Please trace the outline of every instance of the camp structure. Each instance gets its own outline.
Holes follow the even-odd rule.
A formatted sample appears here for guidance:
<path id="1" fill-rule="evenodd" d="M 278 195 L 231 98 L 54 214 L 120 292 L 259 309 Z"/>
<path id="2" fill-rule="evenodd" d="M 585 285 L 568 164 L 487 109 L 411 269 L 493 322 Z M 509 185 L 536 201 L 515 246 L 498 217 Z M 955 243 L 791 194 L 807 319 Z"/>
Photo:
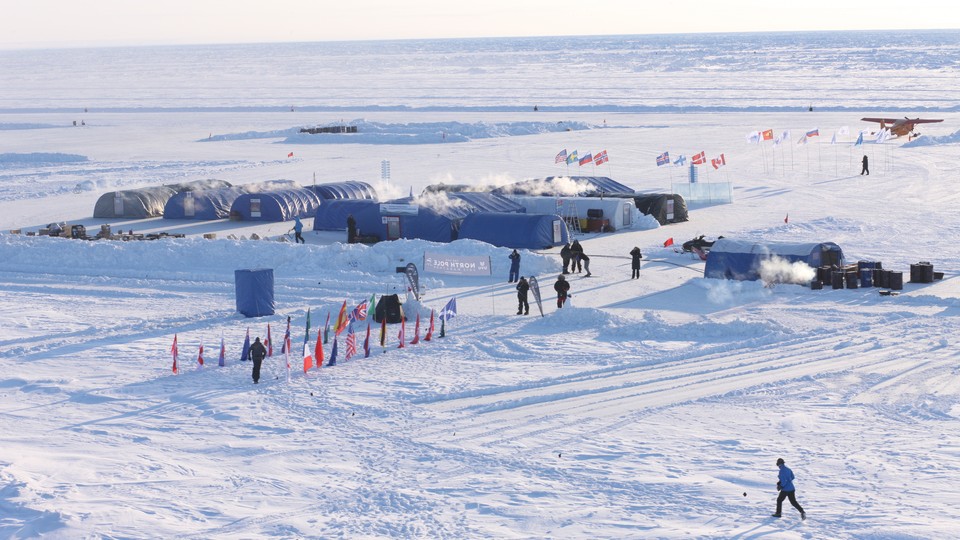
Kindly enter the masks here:
<path id="1" fill-rule="evenodd" d="M 94 218 L 121 218 L 138 219 L 162 216 L 165 204 L 176 192 L 168 186 L 156 186 L 136 189 L 117 191 L 103 194 L 96 202 L 93 215 Z"/>
<path id="2" fill-rule="evenodd" d="M 231 183 L 224 180 L 216 179 L 203 179 L 188 182 L 172 184 L 166 184 L 166 187 L 172 188 L 175 192 L 220 189 L 232 187 Z"/>
<path id="3" fill-rule="evenodd" d="M 354 181 L 346 181 L 334 183 L 318 184 L 304 187 L 316 193 L 322 201 L 335 200 L 355 200 L 359 199 L 370 200 L 377 200 L 378 198 L 376 191 L 372 186 L 364 182 Z"/>
<path id="4" fill-rule="evenodd" d="M 843 267 L 843 254 L 841 248 L 833 242 L 809 243 L 755 243 L 724 238 L 716 241 L 708 252 L 705 267 L 704 276 L 708 278 L 738 280 L 756 280 L 761 278 L 761 263 L 778 257 L 790 263 L 802 262 L 814 269 L 825 266 Z"/>
<path id="5" fill-rule="evenodd" d="M 374 321 L 381 324 L 385 318 L 387 323 L 398 323 L 405 319 L 397 293 L 390 295 L 384 295 L 380 297 L 374 310 Z"/>
<path id="6" fill-rule="evenodd" d="M 493 193 L 508 195 L 559 196 L 576 197 L 595 197 L 620 195 L 631 196 L 635 194 L 635 190 L 606 177 L 570 176 L 553 176 L 540 179 L 526 180 L 494 189 Z"/>
<path id="7" fill-rule="evenodd" d="M 632 199 L 613 197 L 608 198 L 590 197 L 557 197 L 510 195 L 506 196 L 526 208 L 527 213 L 536 214 L 558 214 L 568 222 L 574 219 L 580 220 L 580 230 L 595 232 L 628 229 L 632 229 L 637 225 L 639 214 Z"/>
<path id="8" fill-rule="evenodd" d="M 380 203 L 359 209 L 354 215 L 358 229 L 364 237 L 375 236 L 381 240 L 412 239 L 419 239 L 437 242 L 449 242 L 458 238 L 460 224 L 464 217 L 475 212 L 493 212 L 516 213 L 525 211 L 519 204 L 505 197 L 488 193 L 460 192 L 458 193 L 437 193 L 416 198 L 406 198 Z"/>
<path id="9" fill-rule="evenodd" d="M 342 199 L 338 200 L 327 200 L 322 202 L 315 212 L 313 224 L 313 230 L 343 230 L 347 228 L 347 219 L 349 215 L 357 215 L 363 208 L 373 207 L 379 204 L 375 201 L 364 199 Z"/>
<path id="10" fill-rule="evenodd" d="M 544 249 L 563 245 L 569 241 L 569 234 L 563 218 L 554 214 L 502 213 L 476 212 L 464 217 L 460 226 L 459 238 L 478 240 L 500 247 L 519 249 Z"/>
<path id="11" fill-rule="evenodd" d="M 308 217 L 313 215 L 321 203 L 319 198 L 313 191 L 299 187 L 287 187 L 287 188 L 243 194 L 236 198 L 231 206 L 229 219 L 247 221 L 262 221 L 279 222 L 291 220 L 295 217 Z"/>
<path id="12" fill-rule="evenodd" d="M 237 198 L 248 192 L 244 186 L 216 189 L 194 190 L 181 191 L 172 196 L 167 202 L 164 208 L 163 219 L 185 219 L 208 220 L 224 219 L 229 217 L 232 205 Z"/>
<path id="13" fill-rule="evenodd" d="M 678 194 L 638 194 L 632 197 L 637 208 L 641 213 L 652 216 L 662 225 L 673 223 L 688 221 L 689 217 L 686 204 L 682 196 Z"/>

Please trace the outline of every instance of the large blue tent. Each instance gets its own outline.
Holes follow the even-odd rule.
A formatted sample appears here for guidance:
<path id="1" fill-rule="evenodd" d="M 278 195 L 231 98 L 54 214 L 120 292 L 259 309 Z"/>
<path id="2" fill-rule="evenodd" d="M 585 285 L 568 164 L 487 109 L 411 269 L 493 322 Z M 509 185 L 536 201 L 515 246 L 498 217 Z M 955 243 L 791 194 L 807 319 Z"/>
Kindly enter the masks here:
<path id="1" fill-rule="evenodd" d="M 325 200 L 317 209 L 314 216 L 313 226 L 313 230 L 344 230 L 347 226 L 346 222 L 349 215 L 355 215 L 359 213 L 361 209 L 379 205 L 376 201 L 364 199 L 342 199 L 338 200 Z"/>
<path id="2" fill-rule="evenodd" d="M 740 280 L 760 280 L 760 268 L 763 261 L 778 258 L 791 262 L 803 262 L 812 268 L 824 266 L 843 266 L 843 254 L 841 248 L 833 242 L 809 243 L 755 243 L 724 238 L 716 241 L 708 253 L 704 273 L 705 277 L 710 278 Z"/>
<path id="3" fill-rule="evenodd" d="M 504 213 L 475 212 L 464 217 L 460 226 L 459 238 L 479 240 L 500 247 L 534 249 L 544 249 L 565 244 L 569 240 L 566 224 L 560 216 L 548 214 Z"/>
<path id="4" fill-rule="evenodd" d="M 168 199 L 164 207 L 163 219 L 186 219 L 209 220 L 223 219 L 229 217 L 232 205 L 237 198 L 247 192 L 246 187 L 229 187 L 229 188 L 179 192 Z"/>
<path id="5" fill-rule="evenodd" d="M 295 217 L 308 217 L 313 215 L 321 203 L 319 197 L 312 191 L 297 187 L 290 187 L 285 189 L 244 194 L 238 197 L 232 204 L 230 214 L 231 219 L 237 219 L 247 221 L 266 221 L 279 222 L 291 220 Z"/>

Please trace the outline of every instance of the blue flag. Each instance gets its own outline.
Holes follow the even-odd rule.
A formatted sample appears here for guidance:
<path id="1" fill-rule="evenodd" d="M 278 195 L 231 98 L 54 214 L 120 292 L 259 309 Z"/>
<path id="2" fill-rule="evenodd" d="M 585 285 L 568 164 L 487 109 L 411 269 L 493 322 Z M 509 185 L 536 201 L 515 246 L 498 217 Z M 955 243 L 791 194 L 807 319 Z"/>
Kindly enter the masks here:
<path id="1" fill-rule="evenodd" d="M 858 138 L 854 144 L 854 146 L 859 146 L 863 144 L 863 133 L 861 132 L 858 137 Z"/>
<path id="2" fill-rule="evenodd" d="M 242 349 L 240 361 L 247 361 L 249 357 L 250 346 L 249 329 L 248 327 L 247 330 L 245 340 Z"/>
<path id="3" fill-rule="evenodd" d="M 336 366 L 337 346 L 337 341 L 336 337 L 335 337 L 331 353 L 330 358 L 326 366 Z"/>

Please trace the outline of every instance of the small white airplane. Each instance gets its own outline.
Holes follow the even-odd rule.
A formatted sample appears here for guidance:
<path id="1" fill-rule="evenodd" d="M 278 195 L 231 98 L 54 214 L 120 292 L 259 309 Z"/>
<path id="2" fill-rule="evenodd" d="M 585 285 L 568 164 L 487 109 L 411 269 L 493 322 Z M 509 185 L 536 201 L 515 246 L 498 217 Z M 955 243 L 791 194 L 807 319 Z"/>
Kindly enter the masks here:
<path id="1" fill-rule="evenodd" d="M 898 137 L 908 135 L 912 138 L 920 135 L 914 131 L 916 124 L 943 122 L 943 119 L 922 119 L 920 118 L 912 119 L 905 117 L 903 119 L 887 118 L 862 118 L 861 121 L 876 122 L 880 124 L 881 129 L 889 129 L 891 134 Z"/>

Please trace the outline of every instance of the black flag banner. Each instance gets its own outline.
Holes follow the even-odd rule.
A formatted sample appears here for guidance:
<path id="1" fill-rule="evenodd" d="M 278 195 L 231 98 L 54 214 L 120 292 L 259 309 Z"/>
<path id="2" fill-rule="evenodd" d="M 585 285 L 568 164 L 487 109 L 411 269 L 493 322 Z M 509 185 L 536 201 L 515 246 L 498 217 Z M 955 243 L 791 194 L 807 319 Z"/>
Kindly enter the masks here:
<path id="1" fill-rule="evenodd" d="M 416 300 L 420 301 L 420 295 L 419 282 L 418 269 L 414 263 L 408 263 L 404 272 L 407 278 L 410 287 Z"/>
<path id="2" fill-rule="evenodd" d="M 531 276 L 528 281 L 530 287 L 530 291 L 532 291 L 534 298 L 542 317 L 545 316 L 543 311 L 540 290 L 538 282 L 535 277 Z"/>

